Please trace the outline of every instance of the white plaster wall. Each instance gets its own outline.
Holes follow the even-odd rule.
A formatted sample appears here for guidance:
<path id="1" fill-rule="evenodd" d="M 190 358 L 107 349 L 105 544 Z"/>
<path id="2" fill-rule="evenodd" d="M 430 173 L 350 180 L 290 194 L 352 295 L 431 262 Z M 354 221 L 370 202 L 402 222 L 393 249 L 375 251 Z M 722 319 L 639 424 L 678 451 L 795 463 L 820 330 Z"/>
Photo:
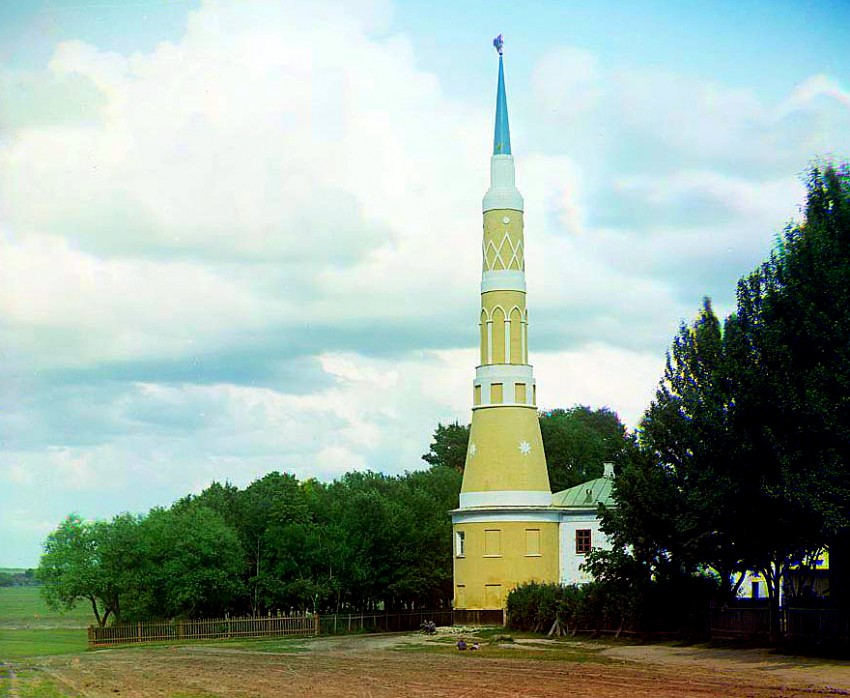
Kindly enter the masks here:
<path id="1" fill-rule="evenodd" d="M 763 599 L 767 597 L 767 588 L 764 579 L 759 573 L 752 571 L 747 571 L 744 580 L 740 586 L 737 593 L 738 598 L 747 599 L 753 598 L 752 591 L 752 586 L 753 582 L 759 582 L 759 598 Z"/>
<path id="2" fill-rule="evenodd" d="M 576 554 L 575 549 L 575 542 L 576 530 L 585 529 L 591 529 L 591 543 L 593 548 L 611 549 L 611 543 L 600 529 L 599 520 L 593 511 L 588 512 L 563 514 L 559 527 L 560 553 L 560 580 L 562 585 L 581 584 L 592 581 L 592 576 L 578 568 L 584 562 L 585 556 Z"/>

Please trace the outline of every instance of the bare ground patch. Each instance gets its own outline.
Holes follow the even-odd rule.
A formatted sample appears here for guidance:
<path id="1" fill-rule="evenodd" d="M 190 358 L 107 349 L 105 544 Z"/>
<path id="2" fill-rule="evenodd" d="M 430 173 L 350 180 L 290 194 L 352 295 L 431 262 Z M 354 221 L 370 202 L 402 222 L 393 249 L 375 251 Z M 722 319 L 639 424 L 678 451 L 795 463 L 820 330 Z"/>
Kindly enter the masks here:
<path id="1" fill-rule="evenodd" d="M 609 657 L 642 664 L 678 668 L 686 671 L 693 668 L 715 672 L 719 674 L 767 676 L 790 684 L 832 689 L 833 693 L 850 695 L 850 662 L 784 655 L 764 649 L 724 649 L 693 647 L 672 647 L 660 645 L 613 646 L 602 653 Z"/>
<path id="2" fill-rule="evenodd" d="M 604 661 L 542 661 L 513 654 L 525 644 L 537 648 L 533 655 L 565 651 L 573 642 L 534 643 L 519 639 L 508 653 L 496 645 L 483 644 L 478 652 L 459 652 L 451 646 L 452 636 L 443 635 L 435 641 L 413 634 L 322 638 L 298 643 L 299 651 L 252 650 L 249 644 L 236 647 L 202 644 L 160 648 L 114 649 L 29 661 L 30 668 L 62 688 L 68 695 L 140 698 L 202 698 L 212 696 L 265 696 L 372 697 L 520 697 L 667 698 L 714 696 L 761 698 L 850 694 L 850 665 L 777 657 L 734 651 L 650 646 L 601 646 L 595 643 L 578 643 L 569 651 L 598 653 Z"/>

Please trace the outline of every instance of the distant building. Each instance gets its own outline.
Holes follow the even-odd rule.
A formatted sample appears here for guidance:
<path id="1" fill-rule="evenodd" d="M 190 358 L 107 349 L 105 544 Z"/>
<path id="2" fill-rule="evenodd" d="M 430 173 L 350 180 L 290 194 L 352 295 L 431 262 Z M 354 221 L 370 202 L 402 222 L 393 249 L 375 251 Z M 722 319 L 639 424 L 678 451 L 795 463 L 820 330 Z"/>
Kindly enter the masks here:
<path id="1" fill-rule="evenodd" d="M 829 550 L 824 550 L 807 565 L 792 564 L 786 574 L 783 585 L 780 591 L 780 605 L 784 605 L 785 601 L 789 597 L 812 600 L 829 596 Z M 755 601 L 768 598 L 767 584 L 762 574 L 754 571 L 747 571 L 737 593 L 738 598 Z"/>

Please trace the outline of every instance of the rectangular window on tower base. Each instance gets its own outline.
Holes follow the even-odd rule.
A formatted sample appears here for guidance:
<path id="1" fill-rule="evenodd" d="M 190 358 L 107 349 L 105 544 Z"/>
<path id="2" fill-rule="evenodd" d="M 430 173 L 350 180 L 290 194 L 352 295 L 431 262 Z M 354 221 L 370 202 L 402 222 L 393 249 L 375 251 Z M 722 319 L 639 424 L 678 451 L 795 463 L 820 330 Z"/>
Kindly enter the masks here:
<path id="1" fill-rule="evenodd" d="M 488 529 L 484 530 L 485 536 L 484 557 L 501 557 L 500 533 L 501 533 L 500 529 Z"/>
<path id="2" fill-rule="evenodd" d="M 456 531 L 456 557 L 465 557 L 465 531 Z"/>
<path id="3" fill-rule="evenodd" d="M 525 555 L 529 557 L 536 557 L 541 555 L 540 548 L 540 529 L 526 529 L 526 551 Z"/>
<path id="4" fill-rule="evenodd" d="M 499 584 L 485 584 L 485 594 L 484 605 L 488 608 L 500 608 L 502 605 L 502 586 Z"/>
<path id="5" fill-rule="evenodd" d="M 576 531 L 576 554 L 585 554 L 590 552 L 592 546 L 591 531 L 590 529 L 580 529 Z"/>
<path id="6" fill-rule="evenodd" d="M 456 608 L 465 608 L 466 604 L 465 596 L 466 594 L 465 589 L 465 585 L 457 585 L 456 589 L 455 604 Z"/>

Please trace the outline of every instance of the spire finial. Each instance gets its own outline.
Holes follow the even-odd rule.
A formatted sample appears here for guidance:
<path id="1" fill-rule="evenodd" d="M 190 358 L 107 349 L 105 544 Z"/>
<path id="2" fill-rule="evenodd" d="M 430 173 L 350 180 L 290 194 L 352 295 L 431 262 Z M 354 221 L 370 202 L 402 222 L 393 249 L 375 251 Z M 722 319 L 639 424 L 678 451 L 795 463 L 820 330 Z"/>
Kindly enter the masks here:
<path id="1" fill-rule="evenodd" d="M 511 155 L 509 126 L 502 54 L 504 41 L 501 33 L 493 40 L 493 44 L 499 54 L 499 67 L 494 144 L 493 155 Z"/>

